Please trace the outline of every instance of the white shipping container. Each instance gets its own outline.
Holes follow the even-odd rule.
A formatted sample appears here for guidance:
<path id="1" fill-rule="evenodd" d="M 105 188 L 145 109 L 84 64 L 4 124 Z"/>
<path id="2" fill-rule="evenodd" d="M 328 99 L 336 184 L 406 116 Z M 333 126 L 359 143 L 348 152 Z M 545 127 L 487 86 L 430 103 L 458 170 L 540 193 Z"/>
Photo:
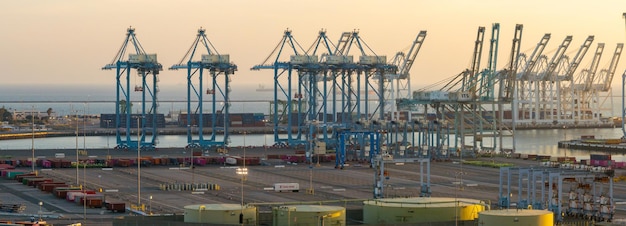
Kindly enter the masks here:
<path id="1" fill-rule="evenodd" d="M 313 63 L 317 63 L 318 61 L 318 56 L 314 55 L 309 56 L 307 55 L 294 55 L 290 56 L 290 62 L 293 64 L 302 64 Z"/>
<path id="2" fill-rule="evenodd" d="M 237 160 L 236 158 L 228 157 L 227 159 L 226 157 L 225 163 L 231 165 L 235 165 L 237 164 Z"/>
<path id="3" fill-rule="evenodd" d="M 370 65 L 373 64 L 385 64 L 386 62 L 386 56 L 360 56 L 359 61 L 360 64 Z"/>
<path id="4" fill-rule="evenodd" d="M 129 62 L 132 63 L 137 63 L 144 62 L 145 60 L 146 55 L 145 57 L 145 55 L 135 54 L 129 54 Z"/>
<path id="5" fill-rule="evenodd" d="M 460 101 L 470 101 L 472 99 L 472 95 L 469 92 L 465 91 L 463 92 L 458 92 L 457 95 L 457 100 Z"/>
<path id="6" fill-rule="evenodd" d="M 156 63 L 157 61 L 157 54 L 129 54 L 129 62 L 132 63 L 145 63 L 149 62 L 152 63 Z"/>
<path id="7" fill-rule="evenodd" d="M 449 93 L 445 91 L 432 91 L 428 94 L 430 95 L 430 100 L 449 100 Z"/>
<path id="8" fill-rule="evenodd" d="M 286 191 L 299 192 L 299 183 L 275 183 L 274 186 L 274 191 L 279 192 Z"/>
<path id="9" fill-rule="evenodd" d="M 157 61 L 157 54 L 147 54 L 145 60 L 144 58 L 145 62 L 156 63 Z"/>
<path id="10" fill-rule="evenodd" d="M 330 55 L 326 55 L 325 58 L 326 59 L 325 62 L 332 65 L 335 64 L 344 64 L 353 63 L 353 56 L 340 56 Z"/>
<path id="11" fill-rule="evenodd" d="M 222 55 L 215 55 L 203 54 L 201 57 L 202 64 L 203 63 L 211 64 L 224 63 L 229 63 L 229 56 L 228 54 Z"/>

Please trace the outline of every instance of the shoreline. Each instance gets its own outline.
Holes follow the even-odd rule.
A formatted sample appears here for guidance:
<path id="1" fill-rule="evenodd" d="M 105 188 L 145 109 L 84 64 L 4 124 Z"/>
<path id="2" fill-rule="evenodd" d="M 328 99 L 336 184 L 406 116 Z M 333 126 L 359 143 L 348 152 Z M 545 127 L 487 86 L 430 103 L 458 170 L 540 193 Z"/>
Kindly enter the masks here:
<path id="1" fill-rule="evenodd" d="M 610 129 L 621 128 L 621 124 L 619 125 L 608 123 L 610 124 L 590 125 L 580 125 L 565 127 L 554 125 L 517 126 L 515 130 L 538 130 L 561 129 L 576 129 L 599 128 L 605 128 Z M 230 134 L 241 134 L 245 133 L 250 134 L 273 134 L 273 126 L 266 126 L 262 127 L 229 127 Z M 77 131 L 77 130 L 61 130 L 47 131 L 35 130 L 34 138 L 55 137 L 75 136 Z M 78 130 L 78 133 L 87 136 L 93 136 L 110 135 L 114 134 L 114 129 L 95 127 L 89 128 L 82 128 Z M 30 131 L 26 132 L 19 131 L 17 132 L 0 132 L 0 140 L 23 139 L 31 139 L 34 133 Z M 187 135 L 187 128 L 183 127 L 166 127 L 164 128 L 159 128 L 159 135 Z M 211 128 L 208 128 L 204 131 L 211 132 Z M 297 126 L 292 131 L 297 133 Z M 198 135 L 197 131 L 191 132 Z M 151 134 L 149 130 L 146 134 Z M 286 134 L 284 130 L 281 134 Z"/>

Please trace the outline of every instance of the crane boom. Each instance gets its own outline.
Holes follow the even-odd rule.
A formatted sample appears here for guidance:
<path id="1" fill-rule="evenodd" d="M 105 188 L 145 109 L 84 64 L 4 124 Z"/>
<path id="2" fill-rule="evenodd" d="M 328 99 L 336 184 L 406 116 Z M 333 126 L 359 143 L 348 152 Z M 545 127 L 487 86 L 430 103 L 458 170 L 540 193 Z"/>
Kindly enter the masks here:
<path id="1" fill-rule="evenodd" d="M 601 71 L 602 76 L 600 80 L 602 83 L 602 87 L 601 91 L 605 91 L 605 92 L 610 90 L 611 83 L 617 67 L 618 63 L 620 59 L 623 48 L 623 43 L 618 43 L 615 50 L 609 66 L 608 68 Z"/>
<path id="2" fill-rule="evenodd" d="M 593 37 L 592 35 L 587 38 L 573 59 L 570 63 L 564 76 L 566 81 L 570 81 L 573 79 L 573 75 L 591 45 L 594 40 L 594 35 Z"/>
<path id="3" fill-rule="evenodd" d="M 512 100 L 513 90 L 514 92 L 515 74 L 516 74 L 519 60 L 521 45 L 523 26 L 522 24 L 517 24 L 515 28 L 514 38 L 513 38 L 509 63 L 508 73 L 505 73 L 506 79 L 504 80 L 504 84 L 499 89 L 503 89 L 500 97 L 504 100 L 508 101 Z"/>
<path id="4" fill-rule="evenodd" d="M 564 57 L 565 52 L 567 49 L 572 40 L 572 36 L 566 36 L 561 45 L 560 45 L 548 64 L 547 68 L 543 72 L 538 75 L 537 80 L 542 81 L 550 80 L 552 79 L 557 67 L 561 61 Z"/>
<path id="5" fill-rule="evenodd" d="M 423 30 L 421 31 L 420 31 L 408 52 L 407 52 L 406 56 L 407 56 L 404 61 L 401 65 L 399 65 L 399 74 L 401 79 L 404 78 L 408 78 L 409 72 L 413 64 L 415 59 L 421 48 L 425 39 L 427 32 L 428 31 Z"/>
<path id="6" fill-rule="evenodd" d="M 526 63 L 523 67 L 521 71 L 517 76 L 517 80 L 523 79 L 524 80 L 528 80 L 530 76 L 530 75 L 534 68 L 537 62 L 550 39 L 551 35 L 552 34 L 546 33 L 537 45 L 530 57 Z"/>
<path id="7" fill-rule="evenodd" d="M 574 82 L 575 85 L 579 86 L 583 86 L 585 91 L 589 90 L 595 80 L 597 71 L 601 57 L 602 56 L 605 44 L 603 43 L 598 43 L 594 56 L 590 65 L 588 69 L 583 70 L 583 72 L 578 76 Z"/>

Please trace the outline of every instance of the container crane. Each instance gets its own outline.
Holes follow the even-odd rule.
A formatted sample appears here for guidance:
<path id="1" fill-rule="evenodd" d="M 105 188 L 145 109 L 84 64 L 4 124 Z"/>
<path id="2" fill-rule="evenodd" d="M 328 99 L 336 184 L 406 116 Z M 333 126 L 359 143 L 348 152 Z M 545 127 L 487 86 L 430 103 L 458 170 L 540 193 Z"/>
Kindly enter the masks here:
<path id="1" fill-rule="evenodd" d="M 229 61 L 229 55 L 220 54 L 207 37 L 204 29 L 200 28 L 196 37 L 191 47 L 186 53 L 179 63 L 171 66 L 169 70 L 187 69 L 187 139 L 189 148 L 197 148 L 208 149 L 216 147 L 224 147 L 228 145 L 229 135 L 229 117 L 230 101 L 229 94 L 231 90 L 229 82 L 231 80 L 230 76 L 237 70 L 237 66 Z M 211 111 L 209 117 L 204 117 L 204 89 L 203 84 L 205 70 L 209 73 L 210 85 L 206 90 L 206 94 L 210 96 Z M 198 135 L 198 140 L 193 140 L 193 127 L 197 127 Z M 206 139 L 204 127 L 208 125 L 211 129 Z M 216 134 L 221 131 L 224 135 L 222 140 L 218 140 Z M 223 104 L 218 111 L 217 101 L 222 101 Z M 223 77 L 223 86 L 220 86 L 218 78 Z M 192 107 L 193 102 L 198 105 Z"/>
<path id="2" fill-rule="evenodd" d="M 582 112 L 590 112 L 590 102 L 592 98 L 589 94 L 591 94 L 591 88 L 593 85 L 601 58 L 603 53 L 605 44 L 603 43 L 598 43 L 594 56 L 591 63 L 588 68 L 582 70 L 579 75 L 575 77 L 569 88 L 571 93 L 570 99 L 566 100 L 566 103 L 572 103 L 571 110 L 576 113 L 577 120 L 587 120 L 589 117 Z"/>
<path id="3" fill-rule="evenodd" d="M 498 130 L 500 145 L 500 152 L 504 153 L 505 150 L 503 146 L 503 132 L 506 126 L 503 122 L 504 116 L 504 103 L 511 104 L 511 109 L 514 109 L 515 102 L 513 100 L 515 93 L 517 83 L 516 78 L 520 57 L 520 53 L 523 29 L 523 25 L 518 23 L 515 27 L 514 37 L 512 42 L 508 68 L 498 73 L 500 77 L 500 82 L 498 100 L 498 105 L 499 117 L 497 117 Z M 515 152 L 515 123 L 512 123 L 511 128 L 512 145 L 511 152 Z"/>
<path id="4" fill-rule="evenodd" d="M 356 104 L 355 108 L 349 108 L 350 102 L 344 112 L 351 114 L 355 113 L 358 119 L 366 118 L 371 120 L 376 119 L 381 120 L 385 119 L 384 111 L 385 105 L 384 74 L 393 74 L 397 72 L 397 65 L 392 65 L 387 63 L 386 56 L 382 55 L 377 55 L 365 42 L 360 36 L 358 31 L 353 31 L 347 40 L 344 40 L 347 35 L 343 34 L 338 47 L 342 47 L 342 55 L 348 55 L 353 44 L 360 53 L 359 60 L 357 65 L 356 92 Z M 370 113 L 369 92 L 370 88 L 373 91 L 378 105 L 373 107 L 373 109 Z M 352 84 L 351 77 L 349 73 L 348 76 L 344 76 L 343 84 Z M 364 88 L 364 97 L 361 97 L 361 88 Z M 338 48 L 335 55 L 338 55 L 340 49 Z M 349 93 L 355 93 L 350 88 Z M 360 105 L 362 99 L 364 106 Z"/>
<path id="5" fill-rule="evenodd" d="M 545 109 L 548 109 L 547 117 L 554 124 L 561 120 L 567 120 L 571 114 L 574 118 L 575 116 L 572 111 L 574 102 L 570 102 L 572 94 L 567 92 L 573 91 L 568 86 L 572 87 L 573 79 L 573 75 L 594 40 L 594 36 L 590 35 L 581 46 L 572 60 L 568 64 L 567 61 L 569 58 L 563 54 L 563 62 L 567 64 L 565 67 L 562 75 L 556 74 L 559 72 L 554 72 L 554 76 L 548 82 L 544 81 L 542 82 L 544 91 L 546 90 L 551 91 L 552 95 L 546 98 L 548 103 L 549 103 Z M 553 90 L 555 86 L 557 90 Z"/>
<path id="6" fill-rule="evenodd" d="M 116 70 L 116 115 L 115 122 L 116 133 L 117 147 L 125 149 L 132 148 L 153 149 L 158 141 L 157 95 L 158 91 L 158 74 L 162 69 L 162 65 L 158 63 L 156 54 L 147 54 L 136 37 L 135 33 L 135 29 L 131 27 L 127 29 L 126 37 L 120 49 L 117 53 L 112 62 L 104 66 L 102 70 Z M 131 71 L 134 69 L 143 82 L 134 89 L 141 93 L 141 113 L 138 115 L 133 115 L 131 109 Z M 132 141 L 131 136 L 132 128 L 136 126 L 131 126 L 134 122 L 136 117 L 138 132 L 138 140 Z M 146 130 L 151 129 L 151 141 L 146 141 Z M 123 139 L 119 130 L 125 125 L 125 136 Z M 125 103 L 125 107 L 126 111 L 121 111 L 121 103 Z M 147 95 L 150 99 L 150 106 L 147 106 Z M 126 59 L 127 50 L 132 51 Z"/>
<path id="7" fill-rule="evenodd" d="M 291 29 L 285 30 L 282 38 L 278 44 L 271 53 L 261 64 L 253 66 L 251 70 L 271 69 L 274 73 L 274 83 L 273 108 L 274 112 L 272 121 L 274 129 L 274 141 L 278 144 L 291 146 L 300 145 L 306 145 L 306 140 L 304 135 L 305 121 L 304 114 L 306 110 L 302 100 L 303 96 L 302 91 L 301 75 L 297 77 L 297 91 L 293 94 L 293 71 L 301 69 L 304 70 L 315 68 L 318 62 L 317 56 L 309 56 L 292 35 Z M 286 103 L 285 108 L 289 110 L 279 115 L 278 109 L 280 108 L 279 103 Z M 283 51 L 289 51 L 293 52 L 290 55 L 291 59 L 285 59 Z M 281 132 L 286 132 L 286 136 L 280 136 Z M 286 83 L 282 82 L 283 78 L 287 80 Z M 294 128 L 296 128 L 294 135 Z"/>
<path id="8" fill-rule="evenodd" d="M 547 32 L 537 44 L 531 55 L 527 58 L 525 54 L 520 55 L 522 66 L 516 76 L 516 84 L 514 93 L 515 93 L 513 100 L 512 116 L 513 124 L 520 122 L 526 122 L 530 117 L 530 112 L 527 110 L 532 103 L 532 95 L 533 93 L 528 90 L 532 90 L 535 76 L 535 68 L 542 55 L 542 53 L 550 39 L 551 35 Z M 519 113 L 523 113 L 520 116 Z"/>
<path id="9" fill-rule="evenodd" d="M 389 85 L 391 86 L 388 93 L 389 95 L 388 99 L 392 101 L 396 101 L 397 98 L 410 98 L 412 93 L 411 86 L 411 81 L 410 70 L 422 46 L 427 34 L 427 31 L 423 30 L 418 33 L 416 38 L 407 53 L 401 52 L 397 53 L 392 61 L 392 64 L 398 66 L 398 73 L 389 75 L 386 75 L 386 79 L 389 80 Z M 399 120 L 399 115 L 395 112 L 399 109 L 398 108 L 395 102 L 389 104 L 392 120 Z M 406 120 L 411 121 L 410 114 Z"/>
<path id="10" fill-rule="evenodd" d="M 606 69 L 602 69 L 597 75 L 594 79 L 590 92 L 589 96 L 593 97 L 591 101 L 592 105 L 591 109 L 592 109 L 596 112 L 592 115 L 594 121 L 600 121 L 603 113 L 608 113 L 607 115 L 611 113 L 613 109 L 613 105 L 612 98 L 609 106 L 607 106 L 606 101 L 610 99 L 612 95 L 611 88 L 611 84 L 618 64 L 623 50 L 623 43 L 618 43 L 614 51 L 610 62 Z"/>

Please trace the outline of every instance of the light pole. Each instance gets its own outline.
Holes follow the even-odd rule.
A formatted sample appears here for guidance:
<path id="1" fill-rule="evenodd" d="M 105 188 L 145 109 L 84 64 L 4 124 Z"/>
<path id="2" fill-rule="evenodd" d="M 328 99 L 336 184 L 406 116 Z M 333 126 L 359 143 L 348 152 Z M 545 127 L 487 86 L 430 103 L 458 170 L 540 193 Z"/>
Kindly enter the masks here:
<path id="1" fill-rule="evenodd" d="M 35 110 L 33 104 L 32 109 L 31 117 L 32 123 L 32 140 L 31 144 L 32 150 L 32 156 L 31 160 L 32 172 L 35 172 L 35 163 L 36 165 L 35 158 L 35 154 L 34 141 L 35 135 L 34 128 L 35 130 L 34 114 Z"/>
<path id="2" fill-rule="evenodd" d="M 245 157 L 244 160 L 244 167 L 242 168 L 237 168 L 235 173 L 241 176 L 241 207 L 240 218 L 240 222 L 243 226 L 243 217 L 244 199 L 244 179 L 248 172 L 247 168 L 245 168 Z"/>
<path id="3" fill-rule="evenodd" d="M 152 196 L 151 194 L 149 197 L 149 215 L 152 215 L 151 206 L 151 202 L 153 197 Z"/>
<path id="4" fill-rule="evenodd" d="M 83 187 L 82 185 L 83 191 L 83 217 L 85 221 L 86 219 L 86 205 L 87 195 L 85 191 L 86 191 L 86 166 L 87 162 L 83 162 Z"/>
<path id="5" fill-rule="evenodd" d="M 309 194 L 314 194 L 314 190 L 312 182 L 313 174 L 313 170 L 312 172 L 313 168 L 312 163 L 309 163 L 309 168 L 310 172 L 309 179 Z"/>
<path id="6" fill-rule="evenodd" d="M 190 165 L 192 173 L 192 177 L 191 182 L 192 190 L 195 190 L 195 186 L 194 185 L 195 181 L 195 177 L 194 160 L 194 145 L 190 146 Z M 193 127 L 196 125 L 192 126 L 191 127 L 191 131 L 193 135 Z M 198 136 L 200 136 L 199 129 L 198 131 Z"/>
<path id="7" fill-rule="evenodd" d="M 110 133 L 110 129 L 109 131 L 110 125 L 109 125 L 111 121 L 112 120 L 103 120 L 106 122 L 107 126 L 106 128 L 108 132 L 107 133 L 107 159 L 110 159 L 110 151 L 109 153 L 110 149 L 109 143 Z"/>
<path id="8" fill-rule="evenodd" d="M 568 145 L 567 134 L 567 126 L 564 125 L 563 127 L 564 135 L 564 142 L 563 140 L 564 144 L 563 146 L 565 149 L 565 157 L 567 157 L 567 151 L 569 144 Z"/>
<path id="9" fill-rule="evenodd" d="M 42 208 L 41 210 L 43 203 L 42 201 L 39 201 L 38 205 L 39 203 L 39 222 L 43 221 L 42 220 L 41 214 L 42 212 Z"/>
<path id="10" fill-rule="evenodd" d="M 80 185 L 79 180 L 79 159 L 78 138 L 79 130 L 78 115 L 78 111 L 74 111 L 75 115 L 76 133 L 76 171 L 76 186 L 78 186 Z"/>
<path id="11" fill-rule="evenodd" d="M 85 108 L 86 103 L 84 106 L 83 113 L 83 153 L 86 153 L 87 149 L 86 148 L 86 118 L 88 113 L 85 109 Z"/>
<path id="12" fill-rule="evenodd" d="M 241 207 L 240 218 L 240 222 L 242 225 L 244 224 L 243 219 L 244 213 L 243 215 L 244 201 L 244 182 L 245 178 L 248 173 L 248 171 L 246 167 L 245 169 L 246 155 L 246 136 L 247 132 L 245 130 L 243 133 L 244 137 L 243 138 L 243 166 L 242 168 L 238 168 L 236 171 L 237 174 L 241 175 Z"/>
<path id="13" fill-rule="evenodd" d="M 140 173 L 141 165 L 141 154 L 140 156 L 141 148 L 141 139 L 140 135 L 141 133 L 140 122 L 141 116 L 137 116 L 137 146 L 138 144 L 137 151 L 137 187 L 138 185 L 137 206 L 140 207 L 141 205 L 141 180 L 140 182 L 141 176 L 141 171 Z"/>

